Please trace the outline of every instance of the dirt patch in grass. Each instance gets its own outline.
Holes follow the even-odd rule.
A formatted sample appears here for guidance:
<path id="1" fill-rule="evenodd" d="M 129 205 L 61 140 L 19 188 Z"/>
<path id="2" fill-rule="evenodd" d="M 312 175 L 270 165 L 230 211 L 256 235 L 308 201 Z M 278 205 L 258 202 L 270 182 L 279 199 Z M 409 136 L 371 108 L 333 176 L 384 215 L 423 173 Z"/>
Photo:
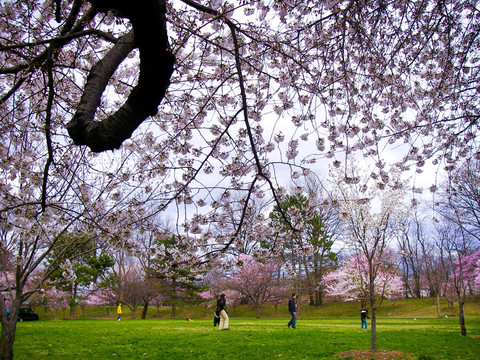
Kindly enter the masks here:
<path id="1" fill-rule="evenodd" d="M 343 358 L 348 358 L 361 360 L 365 359 L 370 360 L 370 359 L 375 360 L 409 360 L 413 359 L 412 355 L 406 354 L 399 351 L 377 351 L 375 352 L 371 350 L 356 350 L 352 351 L 346 351 L 338 355 Z"/>

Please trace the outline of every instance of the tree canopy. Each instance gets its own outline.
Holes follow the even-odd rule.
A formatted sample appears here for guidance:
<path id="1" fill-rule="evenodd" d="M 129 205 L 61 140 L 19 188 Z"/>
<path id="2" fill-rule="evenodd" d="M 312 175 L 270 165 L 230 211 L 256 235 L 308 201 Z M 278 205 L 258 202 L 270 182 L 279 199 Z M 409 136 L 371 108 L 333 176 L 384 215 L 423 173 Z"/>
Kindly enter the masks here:
<path id="1" fill-rule="evenodd" d="M 226 251 L 248 229 L 258 244 L 273 236 L 270 230 L 259 224 L 265 215 L 256 213 L 250 223 L 256 198 L 268 205 L 284 201 L 286 181 L 314 173 L 321 177 L 325 161 L 344 171 L 347 183 L 359 180 L 348 170 L 351 162 L 361 162 L 378 189 L 388 188 L 405 172 L 452 170 L 464 157 L 478 158 L 479 29 L 480 9 L 476 1 L 396 1 L 330 0 L 310 2 L 296 0 L 206 1 L 201 3 L 193 0 L 83 1 L 6 0 L 0 3 L 0 221 L 2 257 L 15 257 L 16 262 L 4 261 L 15 275 L 16 309 L 41 286 L 24 287 L 35 270 L 41 266 L 66 233 L 107 246 L 135 247 L 132 233 L 150 231 L 158 214 L 175 219 L 175 229 L 189 250 L 176 255 L 179 262 L 200 253 L 205 264 Z M 0 292 L 1 352 L 10 357 L 14 336 L 14 324 L 6 325 L 4 294 Z M 230 208 L 240 209 L 238 219 L 232 228 Z"/>

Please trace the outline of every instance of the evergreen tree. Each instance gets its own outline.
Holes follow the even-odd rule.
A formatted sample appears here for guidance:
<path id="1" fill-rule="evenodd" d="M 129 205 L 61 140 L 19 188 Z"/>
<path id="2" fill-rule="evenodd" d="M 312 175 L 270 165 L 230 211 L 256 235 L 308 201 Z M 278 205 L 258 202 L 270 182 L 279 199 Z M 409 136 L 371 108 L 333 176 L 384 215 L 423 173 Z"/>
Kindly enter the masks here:
<path id="1" fill-rule="evenodd" d="M 295 287 L 298 291 L 300 286 L 306 289 L 310 297 L 310 304 L 317 306 L 321 305 L 324 294 L 321 282 L 327 270 L 336 266 L 337 256 L 332 249 L 334 242 L 320 211 L 315 205 L 317 201 L 311 201 L 303 194 L 287 195 L 280 206 L 275 206 L 270 216 L 271 223 L 280 231 L 278 235 L 283 238 L 283 244 L 282 255 L 296 275 L 297 283 Z"/>
<path id="2" fill-rule="evenodd" d="M 114 266 L 114 259 L 109 255 L 103 251 L 98 251 L 96 244 L 86 238 L 82 239 L 73 239 L 73 235 L 65 235 L 58 245 L 51 253 L 47 260 L 49 264 L 56 262 L 61 264 L 51 275 L 48 279 L 54 283 L 55 288 L 62 290 L 70 294 L 69 304 L 70 308 L 70 316 L 73 317 L 75 306 L 78 302 L 79 290 L 88 290 L 90 285 L 95 284 L 99 287 L 105 286 L 111 283 L 112 279 L 112 274 L 108 271 Z M 67 252 L 61 251 L 66 247 L 64 246 L 72 241 L 76 241 L 79 245 L 73 249 L 71 246 Z M 88 292 L 84 295 L 88 296 Z"/>
<path id="3" fill-rule="evenodd" d="M 156 245 L 164 250 L 163 256 L 157 256 L 152 262 L 150 272 L 147 276 L 158 280 L 160 285 L 160 289 L 164 299 L 164 303 L 169 304 L 172 308 L 171 317 L 175 317 L 177 307 L 189 304 L 198 304 L 203 301 L 199 295 L 204 289 L 200 280 L 204 272 L 188 261 L 180 262 L 176 260 L 175 253 L 187 251 L 187 245 L 182 243 L 182 237 L 171 235 L 156 240 Z"/>

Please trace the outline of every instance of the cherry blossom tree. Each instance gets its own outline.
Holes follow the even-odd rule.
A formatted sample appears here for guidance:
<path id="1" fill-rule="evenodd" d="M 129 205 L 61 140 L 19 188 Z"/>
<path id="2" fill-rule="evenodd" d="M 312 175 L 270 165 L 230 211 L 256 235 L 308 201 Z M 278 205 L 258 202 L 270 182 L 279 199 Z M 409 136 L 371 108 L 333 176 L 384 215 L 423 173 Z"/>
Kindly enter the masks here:
<path id="1" fill-rule="evenodd" d="M 83 149 L 72 147 L 65 137 L 66 119 L 70 110 L 76 108 L 80 93 L 73 91 L 82 77 L 82 67 L 87 64 L 88 69 L 95 60 L 94 51 L 82 59 L 73 48 L 79 43 L 68 49 L 77 39 L 95 34 L 115 42 L 115 38 L 95 27 L 85 28 L 100 10 L 82 1 L 52 3 L 43 1 L 7 1 L 0 4 L 0 22 L 2 66 L 0 72 L 0 111 L 2 119 L 1 130 L 1 204 L 0 209 L 1 253 L 10 259 L 2 259 L 2 272 L 13 274 L 13 278 L 0 289 L 0 318 L 2 325 L 0 344 L 0 358 L 12 359 L 18 308 L 42 287 L 42 282 L 60 266 L 60 261 L 54 261 L 47 266 L 43 277 L 26 289 L 27 281 L 53 250 L 67 232 L 100 244 L 124 237 L 129 230 L 128 226 L 116 227 L 121 220 L 135 221 L 131 213 L 136 205 L 117 206 L 127 197 L 138 204 L 137 200 L 128 196 L 121 196 L 122 191 L 118 185 L 130 176 L 123 177 L 121 169 L 127 159 L 101 159 L 88 155 Z M 6 293 L 13 294 L 10 319 L 6 318 Z M 66 253 L 79 245 L 78 240 L 61 246 Z M 128 43 L 128 36 L 120 42 Z M 99 22 L 110 22 L 105 18 Z M 130 169 L 123 174 L 131 174 Z"/>
<path id="2" fill-rule="evenodd" d="M 475 288 L 477 292 L 480 292 L 480 260 L 478 260 L 475 267 L 476 269 L 474 275 L 475 273 Z"/>
<path id="3" fill-rule="evenodd" d="M 198 295 L 202 300 L 206 309 L 209 305 L 213 304 L 213 300 L 216 298 L 214 294 L 209 290 L 201 292 Z"/>
<path id="4" fill-rule="evenodd" d="M 84 301 L 85 305 L 90 306 L 101 306 L 105 307 L 107 317 L 109 314 L 109 306 L 115 303 L 115 295 L 111 288 L 104 287 L 100 287 L 94 286 L 92 290 Z"/>
<path id="5" fill-rule="evenodd" d="M 28 182 L 20 182 L 18 186 L 12 186 L 9 194 L 3 194 L 2 213 L 4 223 L 1 229 L 2 249 L 12 257 L 2 264 L 2 278 L 9 280 L 2 284 L 0 295 L 0 320 L 2 324 L 2 333 L 0 343 L 0 353 L 7 358 L 13 357 L 12 347 L 15 336 L 17 314 L 21 306 L 34 294 L 43 288 L 43 282 L 62 266 L 66 279 L 74 279 L 68 276 L 73 273 L 69 263 L 62 261 L 64 255 L 79 248 L 82 243 L 75 240 L 64 243 L 60 241 L 67 232 L 72 233 L 75 239 L 80 239 L 83 235 L 89 241 L 98 240 L 98 236 L 102 233 L 102 220 L 96 224 L 101 227 L 95 229 L 91 226 L 99 214 L 95 209 L 103 208 L 100 197 L 96 206 L 93 201 L 76 197 L 71 186 L 75 181 L 71 178 L 61 184 L 55 180 L 62 190 L 48 198 L 52 201 L 42 212 L 41 195 L 35 189 L 35 184 Z M 57 249 L 58 258 L 49 263 L 46 262 L 48 256 L 52 253 Z M 6 314 L 6 306 L 11 307 L 11 317 L 7 319 Z M 34 278 L 34 274 L 43 267 L 42 276 Z M 38 168 L 32 170 L 29 174 L 36 177 Z M 104 234 L 108 233 L 114 229 L 110 228 Z M 10 306 L 6 301 L 11 300 Z"/>
<path id="6" fill-rule="evenodd" d="M 461 268 L 462 273 L 462 277 L 466 283 L 465 286 L 470 294 L 475 294 L 478 289 L 476 285 L 478 281 L 478 277 L 480 273 L 480 269 L 478 268 L 480 264 L 480 250 L 474 253 L 463 258 L 462 261 L 463 263 L 461 267 L 459 266 L 457 267 Z"/>
<path id="7" fill-rule="evenodd" d="M 218 1 L 197 2 L 192 0 L 82 1 L 8 0 L 0 4 L 0 124 L 1 202 L 2 251 L 18 258 L 15 309 L 32 294 L 23 292 L 23 284 L 62 234 L 75 231 L 111 242 L 131 238 L 132 224 L 171 209 L 179 217 L 178 228 L 191 245 L 192 253 L 202 253 L 206 263 L 235 243 L 254 197 L 280 203 L 284 179 L 312 169 L 321 159 L 348 160 L 355 152 L 366 155 L 377 166 L 371 171 L 380 186 L 387 184 L 386 155 L 395 146 L 395 164 L 404 171 L 413 165 L 420 172 L 426 165 L 453 167 L 477 139 L 478 54 L 476 6 L 469 1 L 441 2 L 436 1 L 358 2 L 344 0 L 307 2 L 298 0 Z M 212 253 L 210 227 L 226 224 L 230 215 L 221 199 L 226 194 L 238 193 L 241 215 L 236 229 L 223 233 Z M 15 325 L 2 318 L 1 353 L 4 358 L 12 359 Z M 265 231 L 257 231 L 259 243 L 266 238 Z M 4 298 L 0 298 L 0 314 L 4 314 Z M 105 150 L 119 148 L 112 154 Z"/>
<path id="8" fill-rule="evenodd" d="M 442 285 L 443 296 L 444 296 L 449 306 L 449 308 L 452 312 L 453 314 L 454 310 L 454 306 L 455 302 L 458 302 L 458 295 L 454 288 L 454 286 L 449 282 L 444 282 Z"/>
<path id="9" fill-rule="evenodd" d="M 331 181 L 336 187 L 335 192 L 337 196 L 334 200 L 338 209 L 339 216 L 343 219 L 345 231 L 345 242 L 358 259 L 359 263 L 366 264 L 366 282 L 363 288 L 366 292 L 363 296 L 371 310 L 372 351 L 377 351 L 376 324 L 376 310 L 381 301 L 378 294 L 383 294 L 382 284 L 377 283 L 377 279 L 385 271 L 384 267 L 393 264 L 390 244 L 398 232 L 403 221 L 406 216 L 404 203 L 404 187 L 401 177 L 392 170 L 383 184 L 372 184 L 372 179 L 364 169 L 360 170 L 354 165 L 345 169 L 332 169 Z"/>
<path id="10" fill-rule="evenodd" d="M 363 304 L 370 303 L 369 275 L 368 262 L 366 257 L 351 256 L 340 268 L 330 273 L 324 278 L 323 282 L 326 286 L 328 297 L 348 301 L 359 301 Z M 396 274 L 395 259 L 391 259 L 390 262 L 383 261 L 379 262 L 380 269 L 375 280 L 375 306 L 379 307 L 385 298 L 394 300 L 403 297 L 404 288 L 404 284 L 400 277 Z"/>
<path id="11" fill-rule="evenodd" d="M 264 263 L 254 260 L 251 255 L 239 255 L 237 263 L 238 268 L 233 274 L 231 278 L 227 283 L 229 289 L 237 292 L 250 301 L 255 307 L 257 317 L 260 317 L 260 310 L 265 303 L 276 299 L 281 295 L 285 293 L 285 290 L 277 276 L 279 265 L 276 261 L 266 260 Z"/>

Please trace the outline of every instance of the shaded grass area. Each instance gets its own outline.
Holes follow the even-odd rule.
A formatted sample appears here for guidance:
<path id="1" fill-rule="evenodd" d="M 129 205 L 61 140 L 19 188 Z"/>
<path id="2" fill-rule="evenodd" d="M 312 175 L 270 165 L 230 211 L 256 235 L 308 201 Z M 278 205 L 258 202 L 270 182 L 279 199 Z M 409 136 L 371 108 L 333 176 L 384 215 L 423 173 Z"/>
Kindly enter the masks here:
<path id="1" fill-rule="evenodd" d="M 239 319 L 231 318 L 231 331 L 218 331 L 209 319 L 198 319 L 190 322 L 178 319 L 123 320 L 119 322 L 112 320 L 74 320 L 27 322 L 19 323 L 15 345 L 15 355 L 17 359 L 186 359 L 279 359 L 283 358 L 302 359 L 339 359 L 342 352 L 353 350 L 365 350 L 370 348 L 371 332 L 360 329 L 358 318 L 326 319 L 311 319 L 299 318 L 296 330 L 286 328 L 287 319 Z M 412 355 L 414 359 L 458 359 L 471 360 L 480 358 L 480 318 L 467 318 L 468 337 L 460 337 L 457 319 L 419 319 L 415 321 L 410 318 L 379 318 L 378 323 L 378 350 L 393 350 Z"/>

